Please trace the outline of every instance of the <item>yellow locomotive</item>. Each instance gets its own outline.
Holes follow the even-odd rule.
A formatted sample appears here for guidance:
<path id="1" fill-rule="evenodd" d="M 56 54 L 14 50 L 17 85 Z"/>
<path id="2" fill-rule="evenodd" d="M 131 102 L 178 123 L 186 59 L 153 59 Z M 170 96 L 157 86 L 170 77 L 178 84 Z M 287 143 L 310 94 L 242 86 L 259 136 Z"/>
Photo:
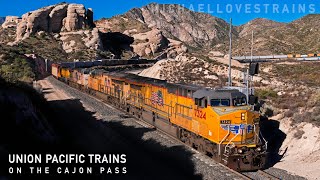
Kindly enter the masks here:
<path id="1" fill-rule="evenodd" d="M 246 96 L 237 90 L 220 88 L 219 89 L 203 88 L 199 86 L 169 83 L 163 80 L 154 79 L 125 73 L 110 72 L 100 69 L 91 68 L 85 69 L 77 69 L 59 66 L 59 64 L 52 64 L 52 75 L 72 86 L 101 98 L 137 117 L 172 135 L 201 152 L 206 154 L 225 165 L 237 171 L 249 171 L 263 168 L 266 160 L 266 143 L 262 142 L 260 135 L 259 124 L 259 114 L 251 110 L 246 100 Z"/>

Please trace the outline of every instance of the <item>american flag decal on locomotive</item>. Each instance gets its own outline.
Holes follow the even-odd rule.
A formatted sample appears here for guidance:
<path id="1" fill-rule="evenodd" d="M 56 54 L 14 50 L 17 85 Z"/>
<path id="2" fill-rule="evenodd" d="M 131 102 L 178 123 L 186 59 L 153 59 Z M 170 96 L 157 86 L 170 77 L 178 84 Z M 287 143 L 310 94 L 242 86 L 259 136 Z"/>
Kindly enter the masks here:
<path id="1" fill-rule="evenodd" d="M 151 101 L 153 105 L 157 105 L 162 106 L 164 105 L 163 100 L 163 96 L 161 91 L 159 89 L 157 92 L 153 92 L 151 96 Z"/>
<path id="2" fill-rule="evenodd" d="M 244 129 L 245 131 L 245 127 L 247 127 L 246 130 L 247 132 L 245 133 L 252 133 L 253 131 L 253 126 L 249 124 L 250 125 L 240 124 L 241 125 L 235 124 L 221 124 L 220 127 L 225 130 L 228 131 L 228 129 L 229 129 L 231 133 L 236 134 L 241 133 Z"/>

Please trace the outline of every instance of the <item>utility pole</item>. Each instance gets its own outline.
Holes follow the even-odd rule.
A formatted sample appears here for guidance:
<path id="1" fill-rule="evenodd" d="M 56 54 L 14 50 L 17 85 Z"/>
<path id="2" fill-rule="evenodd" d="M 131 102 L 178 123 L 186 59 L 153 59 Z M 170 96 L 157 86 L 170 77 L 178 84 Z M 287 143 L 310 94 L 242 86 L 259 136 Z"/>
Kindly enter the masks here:
<path id="1" fill-rule="evenodd" d="M 229 42 L 230 40 L 229 45 L 229 71 L 228 82 L 228 86 L 230 86 L 231 88 L 232 84 L 231 69 L 231 62 L 232 56 L 231 58 L 232 54 L 232 18 L 230 18 L 230 22 L 229 35 Z"/>
<path id="2" fill-rule="evenodd" d="M 249 92 L 251 80 L 251 76 L 249 74 L 249 67 L 247 70 L 247 75 L 246 80 L 247 78 L 246 87 L 246 92 L 247 104 L 249 101 L 249 93 L 251 92 Z M 250 66 L 253 61 L 253 42 L 254 44 L 253 38 L 254 32 L 252 29 L 251 44 L 251 55 Z"/>
<path id="3" fill-rule="evenodd" d="M 253 38 L 254 32 L 252 29 L 252 34 L 251 41 L 252 39 L 251 46 L 251 63 L 253 60 L 253 42 L 254 44 Z"/>
<path id="4" fill-rule="evenodd" d="M 48 59 L 45 59 L 45 67 L 46 65 L 45 70 L 47 73 L 48 71 Z"/>

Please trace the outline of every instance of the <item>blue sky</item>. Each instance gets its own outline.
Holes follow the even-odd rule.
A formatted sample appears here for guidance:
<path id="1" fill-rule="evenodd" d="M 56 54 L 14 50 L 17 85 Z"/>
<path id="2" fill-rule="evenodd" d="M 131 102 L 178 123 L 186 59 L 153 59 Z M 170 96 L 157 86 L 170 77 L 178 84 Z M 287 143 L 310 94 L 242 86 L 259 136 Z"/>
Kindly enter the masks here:
<path id="1" fill-rule="evenodd" d="M 99 19 L 103 17 L 107 18 L 115 15 L 124 13 L 135 7 L 141 7 L 150 3 L 155 2 L 163 4 L 180 4 L 190 9 L 197 11 L 205 12 L 224 19 L 228 21 L 232 18 L 235 25 L 243 24 L 255 18 L 266 18 L 282 22 L 289 22 L 308 14 L 320 13 L 320 0 L 275 0 L 271 1 L 265 0 L 219 0 L 221 1 L 215 0 L 63 0 L 66 2 L 84 4 L 87 8 L 91 7 L 94 11 L 94 18 Z M 20 16 L 29 11 L 37 9 L 41 7 L 58 3 L 64 1 L 62 0 L 0 0 L 1 7 L 0 16 L 15 15 Z"/>

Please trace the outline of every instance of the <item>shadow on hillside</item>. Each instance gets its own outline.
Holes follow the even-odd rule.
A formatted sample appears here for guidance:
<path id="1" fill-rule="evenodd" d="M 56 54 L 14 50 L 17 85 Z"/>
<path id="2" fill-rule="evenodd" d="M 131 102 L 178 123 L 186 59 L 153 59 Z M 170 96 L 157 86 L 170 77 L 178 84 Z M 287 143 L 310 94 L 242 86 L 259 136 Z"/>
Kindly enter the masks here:
<path id="1" fill-rule="evenodd" d="M 113 58 L 117 59 L 121 59 L 122 52 L 127 50 L 128 51 L 132 51 L 132 47 L 130 45 L 134 42 L 134 38 L 119 32 L 110 32 L 104 33 L 100 32 L 100 36 L 102 41 L 104 50 L 108 50 L 114 54 L 116 56 Z"/>
<path id="2" fill-rule="evenodd" d="M 111 153 L 120 154 L 125 153 L 128 161 L 124 164 L 78 164 L 75 166 L 93 166 L 93 174 L 99 171 L 100 165 L 106 168 L 105 173 L 96 175 L 90 175 L 90 179 L 172 179 L 201 179 L 201 175 L 196 175 L 194 165 L 191 159 L 192 152 L 188 151 L 182 146 L 167 147 L 152 139 L 143 140 L 143 136 L 147 133 L 154 130 L 147 128 L 140 128 L 125 126 L 119 121 L 103 121 L 94 117 L 94 113 L 85 110 L 81 102 L 77 99 L 71 99 L 67 100 L 53 101 L 48 102 L 46 107 L 42 112 L 48 117 L 48 121 L 56 137 L 57 141 L 48 145 L 42 142 L 34 143 L 33 139 L 38 137 L 26 138 L 13 126 L 8 130 L 20 136 L 23 140 L 18 142 L 13 140 L 20 138 L 15 138 L 9 141 L 10 143 L 3 146 L 6 152 L 5 154 L 10 153 L 24 153 L 28 152 L 33 153 L 81 153 L 85 154 L 90 153 L 101 153 L 106 154 Z M 50 171 L 51 175 L 50 179 L 57 179 L 63 176 Z M 85 175 L 67 175 L 69 179 L 88 177 Z M 121 168 L 126 167 L 127 174 L 121 174 Z M 120 174 L 115 174 L 115 167 L 120 167 Z M 106 174 L 108 167 L 111 168 L 112 174 Z M 56 165 L 50 164 L 50 168 L 55 169 Z M 61 166 L 66 166 L 69 164 L 64 164 Z"/>
<path id="3" fill-rule="evenodd" d="M 279 151 L 281 147 L 283 142 L 286 138 L 286 134 L 279 129 L 280 123 L 280 122 L 275 120 L 269 119 L 266 117 L 261 117 L 260 120 L 261 133 L 267 142 L 268 150 L 267 148 L 268 155 L 266 168 L 272 167 L 278 162 L 282 159 L 286 152 L 279 154 Z"/>
<path id="4" fill-rule="evenodd" d="M 139 128 L 124 126 L 120 121 L 105 121 L 99 120 L 94 117 L 92 112 L 86 111 L 79 100 L 66 100 L 62 101 L 55 101 L 49 102 L 51 107 L 55 107 L 56 121 L 52 123 L 54 128 L 61 139 L 62 147 L 68 147 L 72 152 L 95 153 L 126 153 L 128 163 L 126 164 L 128 173 L 125 175 L 114 176 L 117 178 L 136 179 L 201 179 L 201 176 L 195 175 L 194 166 L 191 160 L 192 153 L 186 150 L 181 146 L 177 146 L 168 148 L 153 140 L 142 140 L 143 135 L 148 132 L 154 130 L 145 128 Z"/>

